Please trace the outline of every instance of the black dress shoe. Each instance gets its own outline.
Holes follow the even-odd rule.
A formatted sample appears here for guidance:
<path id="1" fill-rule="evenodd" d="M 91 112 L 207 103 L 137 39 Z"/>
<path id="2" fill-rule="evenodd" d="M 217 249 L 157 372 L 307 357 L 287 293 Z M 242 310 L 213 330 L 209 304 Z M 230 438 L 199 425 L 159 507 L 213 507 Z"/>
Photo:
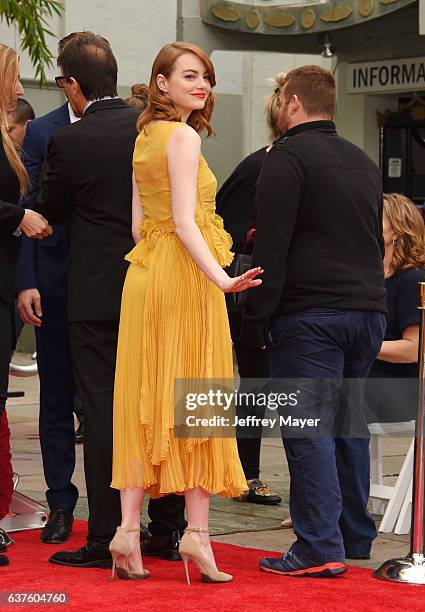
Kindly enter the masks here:
<path id="1" fill-rule="evenodd" d="M 180 530 L 170 532 L 170 534 L 159 536 L 150 536 L 144 543 L 141 549 L 143 554 L 149 556 L 158 556 L 165 560 L 181 560 L 178 550 L 180 541 L 183 534 Z"/>
<path id="2" fill-rule="evenodd" d="M 79 424 L 77 429 L 75 432 L 75 444 L 82 444 L 84 441 L 84 422 L 79 422 Z"/>
<path id="3" fill-rule="evenodd" d="M 0 555 L 0 567 L 9 565 L 9 560 L 6 556 L 2 555 Z"/>
<path id="4" fill-rule="evenodd" d="M 70 511 L 62 509 L 56 509 L 50 513 L 48 521 L 42 530 L 40 537 L 40 540 L 44 543 L 48 543 L 53 544 L 65 542 L 69 537 L 70 533 L 72 532 L 73 516 Z"/>
<path id="5" fill-rule="evenodd" d="M 61 551 L 54 554 L 49 558 L 49 561 L 54 564 L 83 568 L 84 567 L 91 567 L 110 568 L 112 565 L 112 558 L 107 544 L 94 542 L 87 542 L 85 546 L 75 551 Z"/>
<path id="6" fill-rule="evenodd" d="M 249 490 L 245 497 L 245 501 L 252 503 L 263 505 L 277 505 L 281 503 L 281 497 L 269 489 L 267 485 L 260 480 L 256 479 L 248 483 Z"/>
<path id="7" fill-rule="evenodd" d="M 3 545 L 7 547 L 13 544 L 15 542 L 14 541 L 10 536 L 4 529 L 0 528 L 0 545 Z"/>

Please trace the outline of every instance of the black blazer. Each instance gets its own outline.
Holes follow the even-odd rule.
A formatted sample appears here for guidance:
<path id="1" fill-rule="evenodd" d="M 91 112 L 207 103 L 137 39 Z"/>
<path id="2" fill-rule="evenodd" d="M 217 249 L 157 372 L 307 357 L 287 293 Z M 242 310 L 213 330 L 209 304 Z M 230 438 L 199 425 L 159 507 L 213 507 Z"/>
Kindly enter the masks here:
<path id="1" fill-rule="evenodd" d="M 9 163 L 4 150 L 2 141 L 0 136 L 0 299 L 10 303 L 13 299 L 16 265 L 21 242 L 20 238 L 15 237 L 13 233 L 18 227 L 21 222 L 25 212 L 23 208 L 17 205 L 19 198 L 19 183 L 17 178 Z"/>
<path id="2" fill-rule="evenodd" d="M 111 321 L 119 319 L 121 292 L 128 264 L 123 258 L 135 245 L 131 234 L 132 170 L 132 159 L 136 135 L 136 122 L 140 112 L 127 106 L 120 98 L 95 102 L 89 106 L 82 120 L 54 132 L 48 146 L 47 169 L 41 188 L 36 208 L 53 224 L 61 224 L 71 219 L 71 244 L 68 298 L 68 321 Z"/>

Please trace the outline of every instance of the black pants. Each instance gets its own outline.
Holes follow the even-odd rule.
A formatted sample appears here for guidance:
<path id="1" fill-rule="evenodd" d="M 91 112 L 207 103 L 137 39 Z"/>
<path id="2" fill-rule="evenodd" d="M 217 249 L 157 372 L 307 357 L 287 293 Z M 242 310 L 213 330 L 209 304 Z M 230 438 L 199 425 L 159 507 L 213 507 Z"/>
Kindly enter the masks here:
<path id="1" fill-rule="evenodd" d="M 151 521 L 149 524 L 149 530 L 152 535 L 168 535 L 170 532 L 178 530 L 183 532 L 187 525 L 184 517 L 185 503 L 185 499 L 183 495 L 177 495 L 173 494 L 149 501 L 148 512 Z"/>
<path id="2" fill-rule="evenodd" d="M 119 491 L 111 488 L 112 471 L 113 411 L 113 396 L 118 329 L 118 321 L 92 321 L 70 323 L 70 340 L 75 379 L 78 393 L 84 407 L 85 430 L 84 439 L 84 463 L 89 510 L 88 533 L 88 540 L 107 543 L 112 539 L 117 525 L 121 523 L 121 515 Z M 164 535 L 175 529 L 184 529 L 184 497 L 172 495 L 150 502 L 149 514 L 152 521 L 149 527 L 152 533 Z"/>
<path id="3" fill-rule="evenodd" d="M 40 380 L 40 408 L 39 421 L 40 443 L 43 461 L 44 474 L 47 486 L 46 497 L 51 511 L 60 508 L 73 512 L 78 498 L 78 488 L 71 482 L 75 466 L 75 457 L 74 410 L 75 385 L 70 354 L 66 299 L 50 299 L 42 296 L 43 324 L 36 330 L 37 363 Z"/>
<path id="4" fill-rule="evenodd" d="M 11 352 L 11 306 L 0 297 L 0 416 L 5 408 L 6 403 L 9 375 L 9 367 Z"/>
<path id="5" fill-rule="evenodd" d="M 232 338 L 234 345 L 238 367 L 239 375 L 241 379 L 240 392 L 254 390 L 251 388 L 245 389 L 244 379 L 268 378 L 268 358 L 265 350 L 252 349 L 241 346 L 238 342 L 241 324 L 241 314 L 229 311 L 229 320 Z M 239 456 L 245 476 L 247 480 L 258 479 L 260 474 L 260 453 L 262 434 L 262 429 L 260 425 L 258 428 L 251 427 L 248 432 L 245 427 L 237 431 L 237 441 Z M 237 407 L 237 415 L 239 419 L 244 419 L 253 414 L 252 407 L 242 404 Z M 263 419 L 265 412 L 265 407 L 257 407 L 255 409 L 255 416 Z"/>
<path id="6" fill-rule="evenodd" d="M 88 540 L 106 543 L 111 540 L 117 527 L 121 521 L 121 515 L 119 491 L 111 488 L 112 472 L 112 437 L 113 415 L 113 396 L 118 325 L 117 321 L 70 322 L 70 342 L 75 381 L 78 394 L 85 408 L 84 464 L 89 511 L 88 528 Z"/>

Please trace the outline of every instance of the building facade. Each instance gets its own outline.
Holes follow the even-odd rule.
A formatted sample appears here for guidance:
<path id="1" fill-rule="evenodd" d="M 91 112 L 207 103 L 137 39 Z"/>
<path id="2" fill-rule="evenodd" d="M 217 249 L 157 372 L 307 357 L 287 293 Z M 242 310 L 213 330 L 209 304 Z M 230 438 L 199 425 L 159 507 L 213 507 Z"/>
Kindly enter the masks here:
<path id="1" fill-rule="evenodd" d="M 175 39 L 197 43 L 211 55 L 216 68 L 218 103 L 213 122 L 216 135 L 205 142 L 205 155 L 221 184 L 241 158 L 269 141 L 264 119 L 264 99 L 272 90 L 270 79 L 277 73 L 307 63 L 318 63 L 334 71 L 337 79 L 338 93 L 337 127 L 340 133 L 363 148 L 387 172 L 396 173 L 396 167 L 407 173 L 412 171 L 414 149 L 419 154 L 422 135 L 421 100 L 425 93 L 424 54 L 425 0 L 368 0 L 138 0 L 64 0 L 64 14 L 52 20 L 49 28 L 57 36 L 48 41 L 55 56 L 57 39 L 74 30 L 92 30 L 101 34 L 110 41 L 119 65 L 119 94 L 127 96 L 132 83 L 148 81 L 153 59 L 162 45 Z M 63 102 L 62 93 L 53 85 L 56 67 L 49 69 L 50 86 L 41 90 L 33 78 L 34 71 L 27 55 L 21 53 L 21 71 L 27 96 L 39 116 Z M 0 22 L 0 40 L 18 49 L 19 41 L 15 30 Z M 410 130 L 409 134 L 388 135 L 383 132 L 387 119 L 395 131 L 397 121 Z M 396 151 L 396 138 L 410 140 Z M 415 100 L 408 120 L 404 106 Z M 390 150 L 387 156 L 384 149 L 387 144 Z M 322 57 L 323 50 L 332 57 Z M 399 111 L 399 120 L 393 115 Z"/>

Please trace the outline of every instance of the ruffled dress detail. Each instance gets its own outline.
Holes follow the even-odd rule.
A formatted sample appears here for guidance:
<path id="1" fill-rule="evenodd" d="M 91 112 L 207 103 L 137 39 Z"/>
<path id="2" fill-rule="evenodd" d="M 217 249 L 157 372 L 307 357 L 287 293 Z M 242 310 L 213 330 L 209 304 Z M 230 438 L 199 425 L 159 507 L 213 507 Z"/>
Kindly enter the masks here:
<path id="1" fill-rule="evenodd" d="M 224 296 L 223 292 L 208 279 L 193 261 L 174 231 L 166 154 L 167 140 L 180 123 L 159 122 L 137 137 L 133 165 L 145 216 L 140 227 L 142 239 L 125 258 L 130 262 L 123 291 L 117 357 L 114 399 L 114 450 L 112 487 L 120 489 L 131 487 L 145 487 L 152 498 L 201 486 L 208 492 L 230 497 L 240 495 L 247 487 L 234 438 L 176 438 L 174 434 L 174 384 L 176 379 L 233 379 L 232 347 Z M 196 222 L 216 260 L 224 267 L 232 262 L 231 237 L 224 229 L 222 219 L 215 214 L 216 180 L 202 155 L 198 172 Z"/>

